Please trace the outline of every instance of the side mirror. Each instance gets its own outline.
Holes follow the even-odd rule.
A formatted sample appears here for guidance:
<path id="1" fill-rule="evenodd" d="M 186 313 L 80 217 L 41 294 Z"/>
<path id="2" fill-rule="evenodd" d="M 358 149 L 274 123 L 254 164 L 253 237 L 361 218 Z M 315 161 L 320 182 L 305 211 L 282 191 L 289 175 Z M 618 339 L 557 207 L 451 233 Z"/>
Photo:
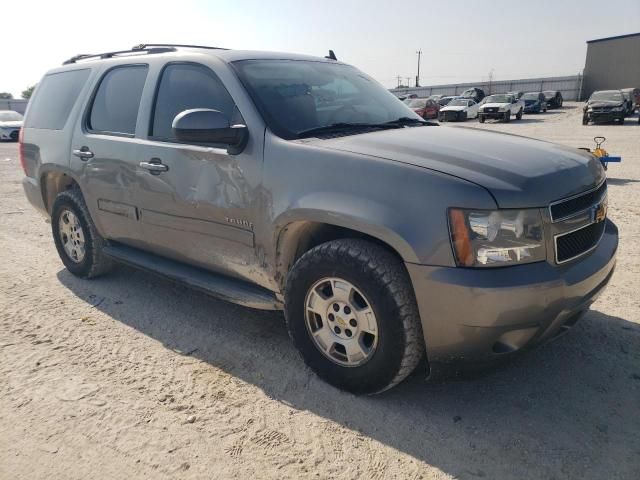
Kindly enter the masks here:
<path id="1" fill-rule="evenodd" d="M 229 152 L 233 154 L 240 153 L 244 148 L 248 140 L 248 128 L 244 125 L 230 125 L 226 117 L 218 110 L 201 108 L 186 110 L 178 114 L 174 119 L 172 123 L 173 132 L 175 136 L 179 141 L 187 143 L 211 143 L 227 145 Z"/>

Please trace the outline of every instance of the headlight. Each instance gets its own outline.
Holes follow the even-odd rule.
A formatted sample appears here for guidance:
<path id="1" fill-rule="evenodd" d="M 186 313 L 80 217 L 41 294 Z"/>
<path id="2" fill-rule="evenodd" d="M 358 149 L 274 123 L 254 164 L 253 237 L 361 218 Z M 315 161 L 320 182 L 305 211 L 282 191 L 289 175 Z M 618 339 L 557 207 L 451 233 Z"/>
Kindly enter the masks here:
<path id="1" fill-rule="evenodd" d="M 620 112 L 624 110 L 624 107 L 623 106 L 620 106 L 612 108 L 612 111 L 616 112 Z"/>
<path id="2" fill-rule="evenodd" d="M 449 216 L 450 233 L 456 261 L 459 266 L 470 267 L 483 267 L 502 266 L 543 261 L 546 257 L 542 221 L 539 209 L 517 210 L 495 210 L 491 211 L 483 210 L 478 211 L 457 209 L 449 209 Z"/>
<path id="3" fill-rule="evenodd" d="M 593 107 L 587 107 L 586 110 L 587 112 L 591 112 L 593 111 Z"/>
<path id="4" fill-rule="evenodd" d="M 502 112 L 506 112 L 511 107 L 507 106 L 501 106 L 503 107 L 499 107 L 499 111 Z"/>

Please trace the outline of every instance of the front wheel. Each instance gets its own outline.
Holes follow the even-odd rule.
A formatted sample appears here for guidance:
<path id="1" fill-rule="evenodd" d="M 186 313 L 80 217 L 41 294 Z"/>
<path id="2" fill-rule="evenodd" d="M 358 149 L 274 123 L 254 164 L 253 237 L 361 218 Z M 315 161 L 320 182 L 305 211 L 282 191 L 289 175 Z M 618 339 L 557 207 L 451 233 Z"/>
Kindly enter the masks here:
<path id="1" fill-rule="evenodd" d="M 485 117 L 482 115 L 478 115 L 478 118 L 480 123 L 484 123 L 485 121 Z"/>
<path id="2" fill-rule="evenodd" d="M 589 120 L 588 117 L 589 116 L 584 115 L 582 121 L 582 125 L 588 125 Z"/>
<path id="3" fill-rule="evenodd" d="M 516 115 L 516 119 L 519 120 L 521 120 L 523 115 L 523 111 L 521 108 Z"/>
<path id="4" fill-rule="evenodd" d="M 285 314 L 289 333 L 307 365 L 321 378 L 332 385 L 356 394 L 372 394 L 381 392 L 395 386 L 411 373 L 422 358 L 424 347 L 421 324 L 412 286 L 405 268 L 400 258 L 379 245 L 361 239 L 342 239 L 322 244 L 305 253 L 295 264 L 288 276 L 285 293 Z"/>
<path id="5" fill-rule="evenodd" d="M 509 123 L 511 119 L 511 113 L 512 112 L 508 111 L 504 113 L 504 121 L 505 123 Z"/>
<path id="6" fill-rule="evenodd" d="M 82 278 L 92 278 L 107 272 L 112 268 L 112 261 L 102 253 L 106 242 L 98 233 L 88 211 L 82 195 L 79 189 L 74 188 L 60 193 L 56 197 L 53 205 L 51 219 L 52 232 L 58 253 L 65 267 L 73 274 Z"/>

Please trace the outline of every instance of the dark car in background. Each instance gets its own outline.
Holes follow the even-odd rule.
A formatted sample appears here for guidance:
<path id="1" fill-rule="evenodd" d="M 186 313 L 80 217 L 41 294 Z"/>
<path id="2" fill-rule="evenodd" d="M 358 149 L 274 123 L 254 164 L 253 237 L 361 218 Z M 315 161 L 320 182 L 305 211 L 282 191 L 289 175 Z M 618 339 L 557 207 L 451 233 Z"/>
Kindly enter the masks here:
<path id="1" fill-rule="evenodd" d="M 586 126 L 589 122 L 598 123 L 612 122 L 616 121 L 620 124 L 624 124 L 627 108 L 627 102 L 621 91 L 617 90 L 606 90 L 602 91 L 594 91 L 584 107 L 584 111 L 582 123 Z"/>
<path id="2" fill-rule="evenodd" d="M 625 100 L 625 116 L 629 117 L 633 114 L 635 107 L 635 100 L 631 92 L 627 89 L 623 90 L 620 90 Z"/>
<path id="3" fill-rule="evenodd" d="M 524 101 L 525 105 L 524 110 L 525 113 L 537 113 L 546 112 L 548 107 L 547 108 L 546 98 L 542 92 L 529 92 L 525 93 L 521 96 Z"/>
<path id="4" fill-rule="evenodd" d="M 437 102 L 441 108 L 447 105 L 452 100 L 456 98 L 461 98 L 457 96 L 444 96 L 437 100 Z"/>
<path id="5" fill-rule="evenodd" d="M 633 110 L 638 109 L 640 109 L 640 88 L 625 88 L 621 90 L 623 93 L 628 92 L 631 96 L 633 103 Z"/>
<path id="6" fill-rule="evenodd" d="M 408 107 L 412 109 L 418 115 L 425 119 L 430 119 L 437 118 L 440 107 L 438 103 L 433 100 L 426 98 L 416 98 L 407 103 Z"/>
<path id="7" fill-rule="evenodd" d="M 542 93 L 544 94 L 546 101 L 548 109 L 557 108 L 561 108 L 563 105 L 563 98 L 561 92 L 557 91 L 543 91 Z"/>
<path id="8" fill-rule="evenodd" d="M 485 97 L 485 93 L 482 89 L 474 87 L 466 90 L 458 97 L 463 98 L 473 99 L 476 103 L 477 103 L 481 102 L 484 98 Z"/>

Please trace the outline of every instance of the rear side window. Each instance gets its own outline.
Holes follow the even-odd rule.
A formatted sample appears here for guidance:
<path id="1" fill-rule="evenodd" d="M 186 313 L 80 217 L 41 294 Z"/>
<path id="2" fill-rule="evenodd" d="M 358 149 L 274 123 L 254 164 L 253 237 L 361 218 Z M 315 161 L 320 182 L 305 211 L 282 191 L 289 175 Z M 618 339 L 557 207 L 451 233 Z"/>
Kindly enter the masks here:
<path id="1" fill-rule="evenodd" d="M 58 130 L 63 129 L 71 111 L 78 97 L 90 74 L 90 69 L 82 69 L 50 74 L 46 75 L 39 84 L 35 95 L 29 107 L 29 112 L 24 127 L 31 128 Z"/>
<path id="2" fill-rule="evenodd" d="M 236 111 L 233 100 L 222 83 L 210 69 L 202 65 L 192 64 L 169 64 L 164 69 L 161 77 L 155 103 L 151 136 L 158 139 L 169 140 L 175 140 L 172 130 L 172 123 L 176 115 L 188 109 L 201 108 L 215 109 L 223 113 L 231 123 L 236 123 L 234 119 Z"/>
<path id="3" fill-rule="evenodd" d="M 132 65 L 113 68 L 107 72 L 102 79 L 94 97 L 87 123 L 88 128 L 93 132 L 131 135 L 135 133 L 136 124 L 140 102 L 148 68 L 144 65 Z"/>

